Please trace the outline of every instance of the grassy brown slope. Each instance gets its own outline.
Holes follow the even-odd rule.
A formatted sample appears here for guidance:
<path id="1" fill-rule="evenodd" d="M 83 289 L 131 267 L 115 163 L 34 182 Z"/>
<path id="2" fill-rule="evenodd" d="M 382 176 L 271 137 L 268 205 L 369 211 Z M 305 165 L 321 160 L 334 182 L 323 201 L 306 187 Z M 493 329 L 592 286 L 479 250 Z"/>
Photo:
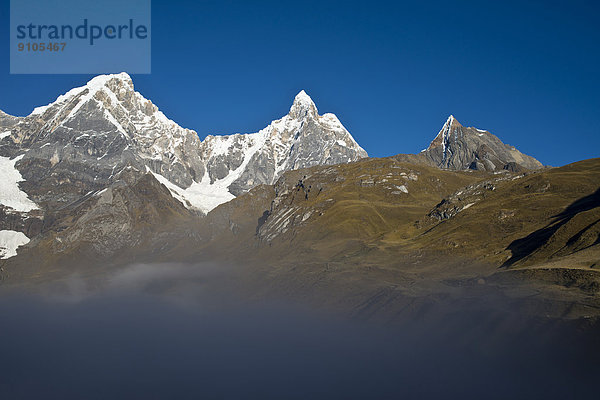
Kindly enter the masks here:
<path id="1" fill-rule="evenodd" d="M 288 172 L 273 186 L 260 186 L 217 208 L 204 218 L 196 218 L 170 197 L 167 190 L 152 179 L 133 186 L 135 193 L 124 192 L 118 214 L 82 209 L 88 228 L 76 224 L 66 228 L 62 235 L 75 231 L 85 235 L 90 225 L 113 227 L 117 233 L 121 223 L 128 219 L 131 234 L 144 233 L 135 246 L 117 252 L 105 268 L 137 262 L 180 262 L 217 261 L 220 265 L 241 264 L 238 290 L 251 297 L 293 295 L 324 305 L 340 306 L 362 314 L 421 309 L 435 303 L 458 301 L 472 295 L 491 294 L 494 302 L 517 301 L 534 314 L 542 308 L 553 315 L 575 317 L 600 314 L 598 295 L 600 273 L 589 267 L 598 261 L 598 223 L 597 186 L 600 181 L 600 160 L 589 160 L 564 167 L 530 173 L 451 171 L 387 159 L 364 159 L 352 164 L 318 167 Z M 57 255 L 54 242 L 49 241 L 28 258 L 19 255 L 14 262 L 40 260 Z M 77 253 L 62 254 L 79 262 L 88 253 L 76 247 Z M 52 268 L 65 270 L 54 259 L 48 258 Z M 524 298 L 533 303 L 523 305 Z"/>
<path id="2" fill-rule="evenodd" d="M 325 262 L 358 257 L 367 262 L 421 252 L 480 261 L 499 266 L 539 263 L 598 247 L 598 195 L 596 182 L 600 182 L 600 160 L 589 160 L 563 167 L 527 174 L 497 174 L 440 170 L 436 168 L 399 162 L 393 158 L 363 160 L 352 164 L 310 168 L 286 173 L 274 187 L 260 187 L 212 211 L 204 223 L 213 234 L 202 250 L 218 254 L 223 252 L 246 260 L 255 258 L 259 260 L 297 263 L 300 255 L 303 261 Z M 538 237 L 546 229 L 551 233 L 541 241 Z"/>
<path id="3" fill-rule="evenodd" d="M 567 256 L 571 256 L 583 249 L 595 247 L 592 252 L 598 257 L 598 221 L 600 217 L 600 204 L 598 190 L 600 179 L 600 159 L 594 159 L 536 173 L 517 179 L 497 183 L 493 189 L 465 201 L 472 201 L 473 205 L 437 225 L 415 239 L 416 246 L 427 246 L 439 251 L 466 255 L 478 259 L 486 259 L 493 263 L 507 267 L 534 265 Z M 567 260 L 564 266 L 570 266 Z"/>
<path id="4" fill-rule="evenodd" d="M 271 295 L 278 293 L 294 294 L 324 302 L 341 303 L 353 309 L 375 308 L 379 301 L 390 301 L 389 295 L 395 298 L 394 305 L 400 307 L 413 300 L 400 300 L 399 296 L 422 296 L 426 293 L 440 293 L 445 289 L 454 290 L 434 279 L 425 282 L 421 277 L 431 265 L 416 251 L 408 246 L 411 239 L 419 230 L 414 223 L 435 206 L 444 196 L 461 188 L 488 178 L 489 174 L 474 172 L 441 171 L 435 168 L 404 163 L 388 158 L 363 160 L 352 164 L 310 168 L 286 173 L 275 186 L 270 198 L 266 188 L 258 188 L 214 210 L 206 219 L 208 226 L 221 226 L 212 240 L 199 247 L 193 260 L 203 259 L 209 252 L 222 261 L 238 262 L 253 266 L 246 279 L 261 280 L 256 284 L 247 284 L 253 290 L 261 286 Z M 388 233 L 403 231 L 403 243 L 386 243 L 382 241 Z M 375 294 L 381 300 L 367 301 Z M 421 288 L 413 286 L 418 281 Z"/>
<path id="5" fill-rule="evenodd" d="M 262 224 L 255 225 L 256 254 L 263 260 L 267 257 L 279 260 L 288 259 L 294 263 L 296 256 L 310 254 L 311 260 L 328 261 L 347 255 L 348 248 L 369 246 L 388 234 L 401 228 L 406 241 L 417 233 L 413 223 L 424 215 L 448 193 L 466 185 L 479 181 L 487 175 L 479 173 L 446 171 L 424 166 L 419 166 L 398 162 L 391 158 L 383 159 L 370 159 L 351 164 L 328 167 L 319 167 L 287 173 L 275 187 L 276 195 Z M 254 209 L 244 215 L 253 214 L 256 222 L 264 214 Z M 236 204 L 238 198 L 231 203 Z"/>
<path id="6" fill-rule="evenodd" d="M 227 254 L 227 259 L 254 265 L 250 275 L 258 276 L 268 293 L 294 293 L 320 303 L 343 302 L 345 307 L 371 312 L 381 307 L 403 308 L 451 297 L 468 290 L 493 293 L 504 299 L 536 297 L 531 309 L 534 314 L 540 305 L 550 304 L 554 316 L 598 314 L 594 291 L 598 273 L 579 275 L 574 271 L 558 278 L 541 270 L 531 274 L 499 273 L 501 265 L 513 256 L 510 245 L 555 222 L 558 216 L 578 200 L 594 193 L 599 181 L 600 159 L 527 174 L 503 173 L 497 174 L 449 171 L 401 162 L 390 158 L 363 160 L 353 164 L 314 168 L 286 173 L 269 194 L 263 189 L 238 198 L 214 211 L 232 227 L 198 251 L 210 249 L 217 254 Z M 583 256 L 597 260 L 594 207 L 577 213 L 557 229 L 552 239 L 533 252 L 539 258 L 522 260 L 540 265 L 566 252 L 568 257 Z"/>

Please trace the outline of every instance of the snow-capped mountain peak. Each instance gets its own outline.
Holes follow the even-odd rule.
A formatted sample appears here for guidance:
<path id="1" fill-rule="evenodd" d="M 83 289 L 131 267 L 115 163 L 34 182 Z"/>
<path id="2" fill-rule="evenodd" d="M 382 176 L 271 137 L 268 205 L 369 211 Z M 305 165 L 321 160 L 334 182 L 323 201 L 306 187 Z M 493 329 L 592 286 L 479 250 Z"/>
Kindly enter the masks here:
<path id="1" fill-rule="evenodd" d="M 81 95 L 85 92 L 86 99 L 93 98 L 97 92 L 105 88 L 112 91 L 110 83 L 117 83 L 121 88 L 125 88 L 133 91 L 133 83 L 131 77 L 125 72 L 121 72 L 123 73 L 115 74 L 99 75 L 93 78 L 83 86 L 74 88 L 64 94 L 59 96 L 55 101 L 45 106 L 36 107 L 30 115 L 41 115 L 52 106 L 65 103 L 77 96 Z"/>
<path id="2" fill-rule="evenodd" d="M 295 97 L 294 101 L 290 109 L 289 116 L 295 119 L 302 119 L 308 116 L 317 117 L 318 113 L 317 107 L 311 97 L 302 89 Z"/>
<path id="3" fill-rule="evenodd" d="M 36 108 L 29 116 L 21 118 L 0 114 L 0 126 L 10 126 L 1 139 L 0 156 L 12 158 L 23 156 L 17 166 L 25 179 L 32 200 L 59 207 L 64 203 L 77 201 L 82 192 L 101 190 L 112 184 L 123 175 L 119 173 L 128 168 L 141 174 L 151 173 L 170 190 L 174 197 L 190 208 L 206 212 L 259 184 L 272 184 L 287 170 L 322 164 L 332 164 L 354 161 L 367 155 L 333 114 L 318 115 L 317 107 L 305 91 L 301 91 L 295 98 L 288 114 L 256 133 L 209 136 L 202 142 L 195 131 L 183 128 L 168 118 L 149 100 L 135 90 L 130 75 L 122 73 L 96 76 L 84 85 L 70 90 L 48 105 Z M 53 187 L 61 187 L 61 195 L 53 197 L 43 194 Z M 53 177 L 51 186 L 39 184 L 49 176 Z"/>
<path id="4" fill-rule="evenodd" d="M 126 72 L 116 74 L 100 75 L 93 78 L 84 85 L 70 90 L 66 93 L 60 96 L 53 102 L 45 106 L 35 108 L 29 117 L 37 117 L 52 121 L 52 129 L 77 116 L 78 112 L 98 108 L 103 110 L 110 121 L 121 133 L 131 136 L 152 122 L 158 122 L 173 127 L 177 124 L 170 120 L 150 101 L 134 90 L 133 80 Z M 88 105 L 91 101 L 94 105 Z"/>
<path id="5" fill-rule="evenodd" d="M 302 168 L 322 164 L 331 164 L 355 161 L 368 155 L 356 142 L 334 114 L 325 114 L 319 117 L 316 105 L 303 89 L 295 98 L 288 114 L 270 124 L 259 132 L 248 134 L 209 136 L 202 142 L 202 152 L 207 168 L 207 177 L 202 180 L 209 179 L 212 189 L 219 187 L 226 191 L 221 197 L 226 198 L 228 194 L 238 195 L 259 184 L 272 184 L 287 170 Z"/>

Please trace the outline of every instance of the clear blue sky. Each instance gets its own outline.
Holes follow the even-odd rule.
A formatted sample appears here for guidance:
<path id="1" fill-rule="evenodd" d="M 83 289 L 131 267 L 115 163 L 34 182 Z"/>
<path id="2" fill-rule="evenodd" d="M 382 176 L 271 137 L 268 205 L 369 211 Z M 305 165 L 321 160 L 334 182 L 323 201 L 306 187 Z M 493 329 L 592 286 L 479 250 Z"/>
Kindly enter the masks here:
<path id="1" fill-rule="evenodd" d="M 465 125 L 486 129 L 548 165 L 559 165 L 600 155 L 600 1 L 541 2 L 501 1 L 448 2 L 312 1 L 152 1 L 152 75 L 133 75 L 135 88 L 160 107 L 166 115 L 183 126 L 196 130 L 200 135 L 257 131 L 287 113 L 294 95 L 303 88 L 310 94 L 321 112 L 334 112 L 372 157 L 421 151 L 436 134 L 450 113 Z M 84 84 L 91 75 L 10 75 L 8 55 L 9 37 L 8 25 L 9 1 L 1 0 L 0 40 L 3 49 L 0 67 L 0 109 L 14 115 L 27 115 L 35 106 L 47 104 L 70 88 Z"/>

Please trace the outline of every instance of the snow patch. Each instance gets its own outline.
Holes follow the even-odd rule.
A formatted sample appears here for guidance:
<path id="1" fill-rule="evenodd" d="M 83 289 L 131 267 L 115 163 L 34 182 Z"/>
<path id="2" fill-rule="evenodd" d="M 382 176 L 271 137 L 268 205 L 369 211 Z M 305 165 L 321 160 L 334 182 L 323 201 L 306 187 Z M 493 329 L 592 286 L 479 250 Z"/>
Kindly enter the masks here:
<path id="1" fill-rule="evenodd" d="M 0 230 L 0 259 L 7 259 L 13 257 L 17 255 L 17 250 L 19 247 L 29 243 L 30 239 L 26 235 L 21 232 L 14 231 L 10 230 Z"/>
<path id="2" fill-rule="evenodd" d="M 166 186 L 169 190 L 174 198 L 183 203 L 186 208 L 199 210 L 205 214 L 220 205 L 231 200 L 236 197 L 228 191 L 228 187 L 230 183 L 226 185 L 227 178 L 210 184 L 210 179 L 207 173 L 200 183 L 194 181 L 191 186 L 185 189 L 174 184 L 163 176 L 148 169 L 160 183 Z"/>
<path id="3" fill-rule="evenodd" d="M 16 162 L 24 156 L 22 155 L 11 160 L 10 158 L 0 156 L 0 204 L 20 212 L 28 212 L 39 208 L 35 203 L 28 198 L 27 194 L 20 189 L 18 183 L 24 180 L 19 172 L 15 167 Z"/>
<path id="4" fill-rule="evenodd" d="M 226 203 L 236 197 L 229 191 L 229 186 L 240 177 L 245 170 L 255 154 L 264 148 L 266 141 L 271 138 L 273 130 L 277 128 L 282 124 L 289 122 L 285 118 L 277 121 L 257 133 L 245 135 L 234 135 L 222 137 L 213 137 L 210 143 L 213 143 L 212 154 L 223 154 L 227 152 L 235 139 L 245 139 L 243 143 L 243 152 L 244 158 L 239 167 L 234 170 L 230 171 L 228 175 L 222 179 L 211 182 L 207 169 L 200 182 L 194 182 L 187 188 L 182 188 L 172 183 L 165 177 L 152 171 L 147 167 L 148 171 L 153 173 L 156 178 L 169 189 L 174 197 L 183 203 L 186 207 L 199 210 L 206 214 L 221 204 Z"/>
<path id="5" fill-rule="evenodd" d="M 11 135 L 11 131 L 6 131 L 1 133 L 0 134 L 0 140 L 1 140 L 6 137 Z"/>

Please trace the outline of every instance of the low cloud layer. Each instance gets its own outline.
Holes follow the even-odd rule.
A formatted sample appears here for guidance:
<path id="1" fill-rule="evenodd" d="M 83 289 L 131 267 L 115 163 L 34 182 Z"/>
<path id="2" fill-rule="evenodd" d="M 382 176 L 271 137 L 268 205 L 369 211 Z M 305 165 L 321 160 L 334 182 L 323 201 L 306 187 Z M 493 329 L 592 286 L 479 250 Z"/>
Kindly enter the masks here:
<path id="1" fill-rule="evenodd" d="M 595 393 L 595 382 L 600 368 L 596 362 L 598 350 L 586 336 L 561 326 L 548 335 L 549 325 L 535 324 L 490 339 L 481 316 L 458 311 L 449 319 L 423 322 L 416 320 L 392 327 L 331 317 L 317 310 L 307 310 L 281 302 L 252 304 L 227 301 L 235 296 L 222 268 L 210 265 L 159 265 L 133 265 L 96 284 L 74 276 L 61 284 L 46 288 L 45 295 L 2 294 L 0 305 L 2 324 L 0 342 L 0 398 L 49 399 L 157 399 L 240 398 L 247 399 L 456 398 L 580 398 Z"/>

